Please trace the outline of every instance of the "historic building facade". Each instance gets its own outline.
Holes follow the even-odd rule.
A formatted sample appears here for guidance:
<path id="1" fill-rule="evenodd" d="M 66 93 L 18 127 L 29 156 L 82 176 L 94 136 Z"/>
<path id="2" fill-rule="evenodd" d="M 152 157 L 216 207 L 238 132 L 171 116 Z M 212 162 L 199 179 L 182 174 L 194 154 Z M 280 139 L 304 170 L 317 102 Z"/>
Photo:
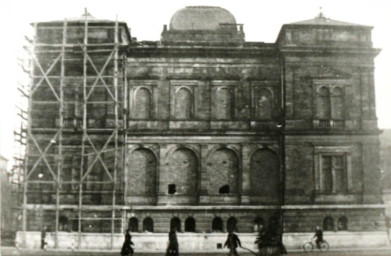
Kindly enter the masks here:
<path id="1" fill-rule="evenodd" d="M 53 225 L 54 246 L 63 247 L 61 236 L 72 236 L 80 248 L 92 248 L 87 235 L 100 239 L 111 233 L 102 247 L 118 247 L 121 232 L 128 227 L 142 250 L 159 250 L 171 226 L 184 233 L 179 238 L 188 250 L 217 250 L 226 231 L 236 230 L 252 245 L 254 233 L 261 223 L 281 231 L 288 246 L 300 246 L 317 224 L 334 236 L 330 239 L 334 246 L 346 246 L 370 238 L 373 244 L 384 243 L 386 236 L 380 186 L 378 129 L 375 108 L 373 60 L 380 50 L 372 48 L 371 27 L 330 20 L 321 14 L 314 19 L 284 25 L 275 43 L 246 42 L 243 28 L 227 10 L 217 7 L 196 6 L 183 8 L 174 14 L 168 27 L 164 26 L 160 42 L 137 41 L 131 38 L 125 23 L 92 19 L 89 15 L 79 20 L 35 23 L 36 32 L 33 89 L 30 95 L 30 149 L 27 162 L 25 199 L 22 210 L 25 234 L 37 231 L 44 225 Z M 62 231 L 77 231 L 71 235 Z"/>

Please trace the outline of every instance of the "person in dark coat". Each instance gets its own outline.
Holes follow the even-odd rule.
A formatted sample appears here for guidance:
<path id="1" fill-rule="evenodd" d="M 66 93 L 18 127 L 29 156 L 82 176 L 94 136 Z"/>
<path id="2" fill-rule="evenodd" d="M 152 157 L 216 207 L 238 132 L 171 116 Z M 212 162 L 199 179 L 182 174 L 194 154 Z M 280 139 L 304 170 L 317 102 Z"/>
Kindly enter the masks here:
<path id="1" fill-rule="evenodd" d="M 131 240 L 131 236 L 129 232 L 129 230 L 126 230 L 125 238 L 121 251 L 121 256 L 132 256 L 134 252 L 132 245 L 134 245 L 132 241 Z"/>
<path id="2" fill-rule="evenodd" d="M 176 229 L 174 228 L 169 232 L 168 237 L 169 235 L 169 240 L 166 252 L 166 256 L 178 256 L 179 254 L 179 247 L 176 233 Z"/>
<path id="3" fill-rule="evenodd" d="M 256 238 L 255 243 L 256 244 L 258 245 L 259 250 L 265 246 L 267 242 L 266 235 L 266 229 L 262 226 L 264 225 L 259 225 L 259 227 L 258 234 Z"/>
<path id="4" fill-rule="evenodd" d="M 230 231 L 227 237 L 227 239 L 224 245 L 224 248 L 227 247 L 230 249 L 230 255 L 238 256 L 238 251 L 237 253 L 236 249 L 239 245 L 241 248 L 241 242 L 238 236 L 231 231 Z"/>

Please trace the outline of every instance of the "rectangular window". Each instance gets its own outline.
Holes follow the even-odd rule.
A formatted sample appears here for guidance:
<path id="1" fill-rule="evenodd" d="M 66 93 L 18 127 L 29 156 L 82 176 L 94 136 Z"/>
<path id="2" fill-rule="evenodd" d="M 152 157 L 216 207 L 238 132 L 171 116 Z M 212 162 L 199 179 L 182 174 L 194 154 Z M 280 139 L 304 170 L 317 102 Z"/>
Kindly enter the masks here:
<path id="1" fill-rule="evenodd" d="M 348 186 L 346 156 L 344 155 L 321 155 L 321 164 L 320 168 L 321 172 L 320 180 L 321 184 L 321 192 L 328 194 L 346 194 Z"/>

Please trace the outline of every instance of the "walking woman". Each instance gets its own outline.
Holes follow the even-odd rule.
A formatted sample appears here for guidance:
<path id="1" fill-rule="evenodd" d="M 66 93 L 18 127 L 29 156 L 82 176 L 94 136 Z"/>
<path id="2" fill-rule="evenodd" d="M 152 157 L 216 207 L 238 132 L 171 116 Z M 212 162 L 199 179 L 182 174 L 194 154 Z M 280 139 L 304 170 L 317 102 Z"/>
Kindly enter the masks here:
<path id="1" fill-rule="evenodd" d="M 176 229 L 175 228 L 171 228 L 173 229 L 169 232 L 169 239 L 168 246 L 166 252 L 166 256 L 179 256 L 179 247 L 176 233 Z"/>
<path id="2" fill-rule="evenodd" d="M 134 245 L 132 241 L 131 240 L 131 236 L 128 229 L 127 231 L 126 229 L 125 240 L 122 247 L 121 252 L 121 256 L 132 256 L 134 252 L 132 245 Z"/>

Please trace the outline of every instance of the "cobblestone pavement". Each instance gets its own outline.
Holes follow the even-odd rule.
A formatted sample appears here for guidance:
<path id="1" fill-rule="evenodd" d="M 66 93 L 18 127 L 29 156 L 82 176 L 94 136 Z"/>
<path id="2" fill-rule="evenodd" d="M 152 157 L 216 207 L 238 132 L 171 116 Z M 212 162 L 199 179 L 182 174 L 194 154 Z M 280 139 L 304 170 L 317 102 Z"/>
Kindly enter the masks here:
<path id="1" fill-rule="evenodd" d="M 67 256 L 119 256 L 119 252 L 97 252 L 78 251 L 70 252 L 72 251 L 36 250 L 17 250 L 11 247 L 1 248 L 1 256 Z M 321 252 L 305 253 L 301 251 L 297 251 L 289 252 L 288 255 L 297 256 L 301 255 L 308 256 L 314 256 L 318 255 L 323 256 L 391 256 L 391 247 L 389 248 L 385 248 L 374 250 L 340 250 L 325 252 Z M 180 256 L 224 256 L 228 255 L 228 251 L 217 253 L 181 253 Z M 135 253 L 134 256 L 164 256 L 164 253 Z M 249 253 L 240 253 L 240 256 L 247 256 L 254 255 Z"/>

